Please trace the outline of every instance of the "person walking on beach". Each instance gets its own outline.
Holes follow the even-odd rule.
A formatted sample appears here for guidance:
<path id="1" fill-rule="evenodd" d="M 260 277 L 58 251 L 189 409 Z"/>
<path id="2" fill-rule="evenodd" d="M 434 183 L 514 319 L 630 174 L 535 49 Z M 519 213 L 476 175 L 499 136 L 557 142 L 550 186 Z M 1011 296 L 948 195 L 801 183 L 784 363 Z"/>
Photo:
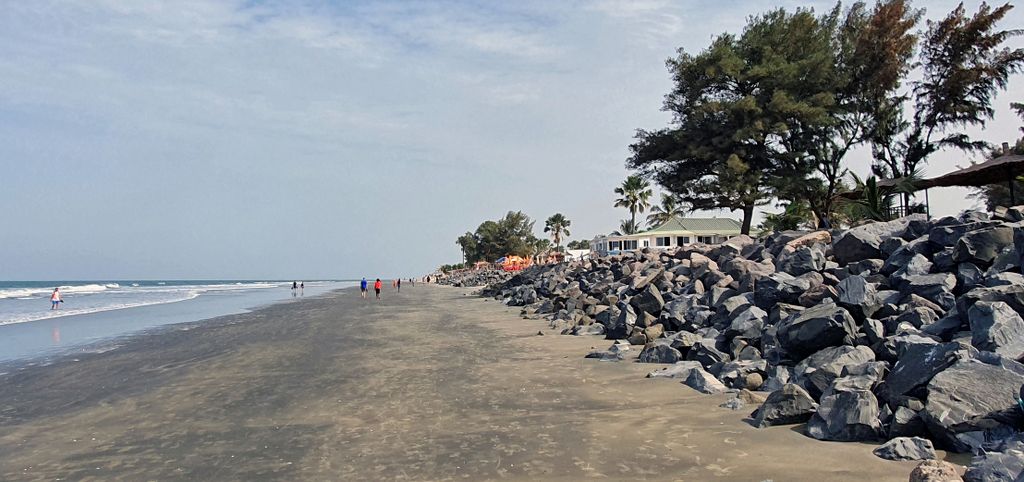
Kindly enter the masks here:
<path id="1" fill-rule="evenodd" d="M 63 302 L 61 295 L 59 291 L 59 287 L 53 290 L 51 297 L 51 310 L 59 309 L 59 304 Z"/>
<path id="2" fill-rule="evenodd" d="M 297 295 L 297 291 L 296 293 L 298 287 L 296 281 L 293 281 L 293 283 L 291 289 L 292 296 L 294 297 Z"/>
<path id="3" fill-rule="evenodd" d="M 397 291 L 400 293 L 401 287 L 401 280 L 399 277 L 396 282 Z"/>
<path id="4" fill-rule="evenodd" d="M 381 279 L 377 278 L 374 284 L 375 293 L 377 301 L 378 300 L 380 300 L 380 295 L 382 288 L 382 283 Z"/>
<path id="5" fill-rule="evenodd" d="M 368 283 L 366 278 L 364 277 L 361 281 L 360 285 L 361 291 L 361 298 L 367 298 L 368 290 Z"/>

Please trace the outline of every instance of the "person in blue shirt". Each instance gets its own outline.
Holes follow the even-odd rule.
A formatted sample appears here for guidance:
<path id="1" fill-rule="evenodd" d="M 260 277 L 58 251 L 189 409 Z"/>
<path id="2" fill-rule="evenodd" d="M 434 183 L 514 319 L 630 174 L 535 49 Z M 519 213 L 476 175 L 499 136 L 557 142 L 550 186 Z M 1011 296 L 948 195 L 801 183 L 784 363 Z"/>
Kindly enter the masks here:
<path id="1" fill-rule="evenodd" d="M 365 277 L 361 280 L 360 286 L 361 290 L 361 297 L 365 299 L 368 295 L 368 283 Z"/>

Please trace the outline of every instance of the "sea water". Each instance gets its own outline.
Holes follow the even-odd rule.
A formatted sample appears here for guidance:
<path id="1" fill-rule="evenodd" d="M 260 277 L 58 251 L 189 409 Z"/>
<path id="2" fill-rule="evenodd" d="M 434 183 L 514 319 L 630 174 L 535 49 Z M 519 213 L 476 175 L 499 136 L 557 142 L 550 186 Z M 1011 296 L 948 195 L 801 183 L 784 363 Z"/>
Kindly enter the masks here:
<path id="1" fill-rule="evenodd" d="M 306 281 L 304 289 L 292 291 L 290 281 L 231 280 L 99 280 L 95 281 L 0 281 L 0 361 L 58 355 L 79 350 L 107 350 L 117 346 L 116 337 L 167 324 L 195 321 L 224 315 L 244 312 L 256 307 L 272 303 L 299 299 L 354 285 L 347 281 Z M 59 287 L 64 301 L 58 310 L 50 310 L 50 296 L 54 287 Z"/>

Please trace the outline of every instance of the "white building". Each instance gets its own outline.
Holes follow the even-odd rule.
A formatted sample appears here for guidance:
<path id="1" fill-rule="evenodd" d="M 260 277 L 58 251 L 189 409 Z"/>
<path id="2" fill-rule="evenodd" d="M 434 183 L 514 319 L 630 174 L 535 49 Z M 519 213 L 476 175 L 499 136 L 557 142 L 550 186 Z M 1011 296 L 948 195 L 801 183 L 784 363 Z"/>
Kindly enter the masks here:
<path id="1" fill-rule="evenodd" d="M 620 251 L 635 250 L 651 247 L 660 249 L 685 246 L 694 243 L 715 244 L 723 242 L 732 237 L 739 235 L 741 231 L 741 225 L 737 220 L 726 218 L 684 218 L 674 217 L 660 226 L 644 232 L 628 235 L 616 235 L 600 236 L 591 241 L 591 250 L 601 255 L 613 254 Z"/>

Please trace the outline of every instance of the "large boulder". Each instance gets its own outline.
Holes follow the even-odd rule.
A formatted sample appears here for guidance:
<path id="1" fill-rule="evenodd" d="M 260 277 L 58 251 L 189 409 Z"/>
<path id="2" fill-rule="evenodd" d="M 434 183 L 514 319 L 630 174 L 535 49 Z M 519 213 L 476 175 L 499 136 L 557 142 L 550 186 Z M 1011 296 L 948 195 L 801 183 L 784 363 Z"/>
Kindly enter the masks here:
<path id="1" fill-rule="evenodd" d="M 703 369 L 698 367 L 690 369 L 689 373 L 682 383 L 696 390 L 706 394 L 712 394 L 724 392 L 728 388 L 712 375 Z"/>
<path id="2" fill-rule="evenodd" d="M 802 357 L 807 356 L 824 348 L 844 344 L 851 344 L 857 336 L 857 326 L 852 316 L 844 309 L 834 304 L 826 303 L 805 310 L 789 317 L 778 325 L 777 337 L 781 347 L 790 353 Z"/>
<path id="3" fill-rule="evenodd" d="M 696 361 L 706 368 L 717 363 L 731 360 L 729 355 L 715 348 L 715 344 L 713 339 L 706 339 L 693 344 L 685 358 L 690 361 Z"/>
<path id="4" fill-rule="evenodd" d="M 892 370 L 879 387 L 879 394 L 889 401 L 904 395 L 928 384 L 934 376 L 962 360 L 969 359 L 972 354 L 971 349 L 957 342 L 939 343 L 930 343 L 914 343 L 906 345 Z"/>
<path id="5" fill-rule="evenodd" d="M 972 336 L 972 345 L 979 350 L 990 351 L 1018 360 L 1024 353 L 1024 319 L 1006 303 L 999 301 L 992 302 L 978 301 L 968 311 Z"/>
<path id="6" fill-rule="evenodd" d="M 653 284 L 648 284 L 641 292 L 630 300 L 630 304 L 636 309 L 650 314 L 656 317 L 660 315 L 665 303 L 660 290 Z"/>
<path id="7" fill-rule="evenodd" d="M 990 226 L 965 233 L 956 243 L 953 255 L 956 263 L 969 262 L 979 266 L 989 266 L 999 253 L 1009 246 L 1013 246 L 1014 232 L 1010 226 Z"/>
<path id="8" fill-rule="evenodd" d="M 759 279 L 755 284 L 755 304 L 765 310 L 770 310 L 778 302 L 794 304 L 798 302 L 799 296 L 811 288 L 811 282 L 805 278 L 796 277 L 781 271 Z"/>
<path id="9" fill-rule="evenodd" d="M 638 362 L 645 363 L 675 363 L 683 360 L 683 355 L 677 350 L 668 345 L 664 344 L 648 343 L 641 352 L 638 358 Z"/>
<path id="10" fill-rule="evenodd" d="M 879 404 L 874 394 L 869 390 L 854 386 L 840 386 L 830 387 L 822 396 L 817 411 L 808 422 L 806 430 L 808 435 L 819 440 L 849 441 L 874 440 L 878 438 L 881 430 Z"/>
<path id="11" fill-rule="evenodd" d="M 620 302 L 616 305 L 617 309 L 617 315 L 613 317 L 609 317 L 608 325 L 605 326 L 607 339 L 625 339 L 630 335 L 637 321 L 637 314 L 632 306 L 625 303 Z"/>
<path id="12" fill-rule="evenodd" d="M 738 337 L 742 339 L 751 340 L 755 340 L 760 338 L 763 325 L 768 315 L 765 311 L 755 306 L 751 306 L 734 316 L 731 322 L 724 332 L 725 337 L 729 339 Z"/>
<path id="13" fill-rule="evenodd" d="M 991 287 L 980 287 L 972 289 L 956 299 L 956 310 L 965 322 L 969 320 L 969 308 L 979 301 L 1001 301 L 1009 305 L 1012 309 L 1018 313 L 1024 313 L 1024 285 L 1015 285 L 1011 284 Z"/>
<path id="14" fill-rule="evenodd" d="M 987 452 L 972 458 L 972 463 L 963 476 L 963 480 L 967 482 L 1015 482 L 1024 479 L 1024 443 L 1017 442 L 1008 445 L 1003 451 Z"/>
<path id="15" fill-rule="evenodd" d="M 845 368 L 855 366 L 874 361 L 875 357 L 871 349 L 865 346 L 852 346 L 845 345 L 836 347 L 827 347 L 807 357 L 796 366 L 794 371 L 795 377 L 794 381 L 802 386 L 814 397 L 820 396 L 832 383 L 836 378 L 840 377 Z"/>
<path id="16" fill-rule="evenodd" d="M 973 360 L 963 360 L 933 377 L 927 386 L 927 400 L 922 415 L 931 433 L 944 445 L 955 451 L 962 452 L 977 450 L 986 440 L 986 433 L 996 432 L 1015 431 L 1014 425 L 1021 421 L 1016 398 L 1019 389 L 1024 383 L 1024 376 L 1007 369 Z"/>
<path id="17" fill-rule="evenodd" d="M 833 254 L 838 262 L 843 265 L 871 258 L 879 258 L 881 254 L 880 247 L 882 242 L 890 238 L 902 236 L 911 222 L 926 221 L 926 217 L 922 215 L 913 215 L 891 221 L 870 223 L 849 229 L 833 242 Z"/>
<path id="18" fill-rule="evenodd" d="M 919 296 L 942 307 L 944 311 L 950 309 L 955 305 L 955 298 L 953 293 L 957 280 L 955 275 L 950 273 L 934 273 L 936 274 L 913 275 L 903 278 L 903 282 L 900 286 L 900 291 L 907 295 L 912 294 Z"/>
<path id="19" fill-rule="evenodd" d="M 949 462 L 938 460 L 926 460 L 921 463 L 911 472 L 909 482 L 959 482 L 962 480 L 957 466 Z"/>
<path id="20" fill-rule="evenodd" d="M 753 424 L 760 428 L 777 425 L 796 424 L 803 423 L 809 420 L 817 408 L 817 404 L 803 388 L 793 384 L 786 384 L 782 388 L 771 393 L 765 401 L 753 414 Z"/>
<path id="21" fill-rule="evenodd" d="M 927 439 L 919 437 L 898 437 L 892 439 L 875 449 L 873 452 L 878 457 L 889 460 L 921 460 L 936 459 L 936 454 L 932 442 Z"/>
<path id="22" fill-rule="evenodd" d="M 663 368 L 648 373 L 647 378 L 679 378 L 684 379 L 689 376 L 690 369 L 695 368 L 702 368 L 699 362 L 692 361 L 680 361 L 668 367 Z"/>
<path id="23" fill-rule="evenodd" d="M 788 252 L 784 250 L 777 263 L 779 270 L 783 271 L 795 276 L 799 276 L 812 271 L 820 271 L 824 269 L 826 261 L 825 252 L 821 245 L 807 245 L 796 248 L 793 252 Z"/>
<path id="24" fill-rule="evenodd" d="M 853 315 L 856 320 L 863 322 L 866 318 L 870 318 L 883 304 L 878 296 L 874 285 L 870 283 L 863 277 L 858 275 L 848 277 L 840 282 L 836 287 L 838 294 L 837 304 L 846 309 Z"/>

